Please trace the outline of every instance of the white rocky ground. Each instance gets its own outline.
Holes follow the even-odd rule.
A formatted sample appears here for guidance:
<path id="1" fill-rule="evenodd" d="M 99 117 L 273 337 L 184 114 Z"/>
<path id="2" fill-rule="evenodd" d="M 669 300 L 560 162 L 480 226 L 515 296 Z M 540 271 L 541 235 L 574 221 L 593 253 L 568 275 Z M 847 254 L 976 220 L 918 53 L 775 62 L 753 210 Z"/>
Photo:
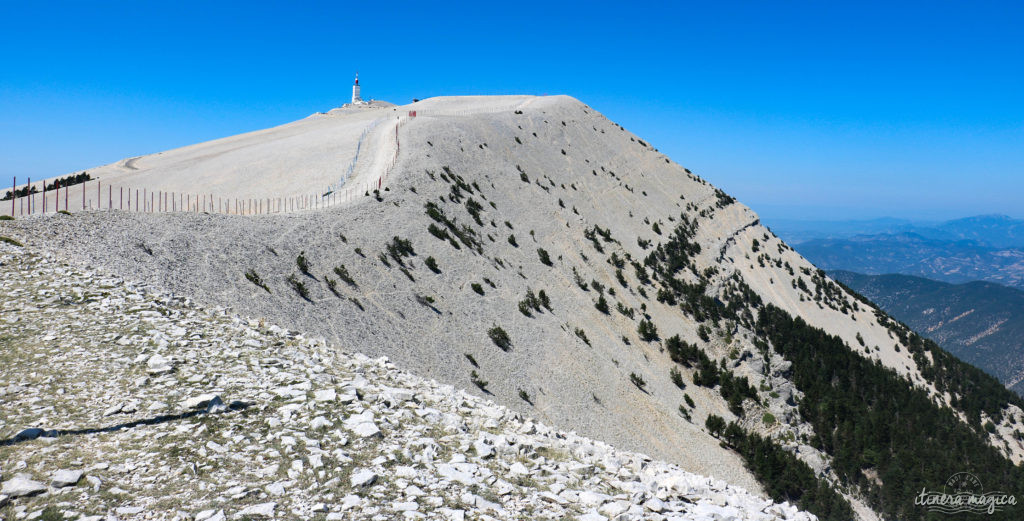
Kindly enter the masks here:
<path id="1" fill-rule="evenodd" d="M 372 359 L 280 328 L 234 316 L 221 309 L 205 310 L 184 299 L 62 263 L 40 252 L 0 243 L 0 344 L 0 512 L 6 519 L 29 520 L 38 518 L 223 520 L 268 517 L 286 519 L 668 519 L 733 520 L 814 519 L 789 505 L 775 504 L 719 481 L 684 472 L 679 467 L 544 426 L 520 414 L 456 389 L 400 371 L 384 358 Z"/>
<path id="2" fill-rule="evenodd" d="M 387 112 L 419 111 L 398 127 L 402 149 L 381 191 L 326 210 L 250 217 L 196 213 L 144 214 L 114 211 L 38 216 L 0 223 L 0 232 L 82 267 L 92 267 L 189 298 L 209 308 L 220 306 L 374 356 L 387 356 L 400 368 L 482 395 L 471 383 L 472 371 L 489 382 L 486 398 L 552 425 L 659 458 L 759 493 L 761 488 L 737 454 L 723 447 L 701 427 L 711 413 L 768 435 L 803 459 L 824 479 L 834 478 L 827 457 L 806 443 L 813 433 L 795 406 L 802 396 L 789 379 L 788 366 L 776 353 L 761 356 L 750 329 L 724 322 L 702 340 L 697 320 L 677 305 L 660 302 L 628 262 L 618 275 L 611 254 L 642 263 L 656 245 L 665 243 L 684 218 L 696 224 L 694 266 L 707 276 L 711 296 L 740 276 L 760 298 L 836 335 L 861 356 L 881 361 L 915 384 L 932 391 L 906 350 L 870 309 L 832 283 L 761 224 L 756 214 L 586 105 L 568 97 L 437 97 Z M 379 111 L 342 109 L 272 129 L 141 158 L 130 175 L 126 164 L 109 170 L 118 175 L 194 185 L 198 191 L 225 182 L 254 189 L 286 179 L 311 190 L 329 178 L 303 165 L 338 170 L 351 159 L 334 145 L 354 142 Z M 717 390 L 693 385 L 680 390 L 668 375 L 678 369 L 689 385 L 694 372 L 671 361 L 660 342 L 642 342 L 636 330 L 646 312 L 663 339 L 678 334 L 758 388 L 758 400 L 747 399 L 743 417 L 734 416 Z M 424 209 L 433 203 L 478 241 L 476 248 L 437 238 L 427 227 L 437 224 Z M 355 176 L 372 176 L 384 158 L 393 157 L 392 122 L 368 138 L 372 151 Z M 1012 459 L 1024 459 L 1024 445 L 1010 437 L 1009 417 L 1022 421 L 1021 411 L 1012 411 L 990 440 Z M 523 314 L 516 305 L 528 292 L 541 290 L 551 297 L 552 309 Z M 397 236 L 417 251 L 400 265 L 388 259 L 387 246 Z M 494 324 L 507 329 L 514 348 L 499 350 L 486 334 Z M 610 314 L 595 309 L 596 283 L 607 290 Z M 304 282 L 309 298 L 300 298 L 288 278 Z M 871 511 L 851 497 L 859 518 L 872 519 Z M 300 253 L 312 263 L 308 275 L 296 270 Z M 608 232 L 610 240 L 588 240 L 596 226 Z M 354 282 L 338 283 L 337 267 L 345 267 Z M 246 279 L 247 270 L 260 274 L 266 290 Z M 550 252 L 550 266 L 538 260 L 538 247 Z M 634 373 L 647 383 L 642 392 L 630 379 Z M 217 168 L 227 159 L 246 168 Z M 469 198 L 478 204 L 477 216 L 469 214 Z M 439 269 L 428 269 L 425 259 L 433 257 Z M 688 396 L 695 403 L 679 413 Z M 769 411 L 779 422 L 763 421 Z"/>

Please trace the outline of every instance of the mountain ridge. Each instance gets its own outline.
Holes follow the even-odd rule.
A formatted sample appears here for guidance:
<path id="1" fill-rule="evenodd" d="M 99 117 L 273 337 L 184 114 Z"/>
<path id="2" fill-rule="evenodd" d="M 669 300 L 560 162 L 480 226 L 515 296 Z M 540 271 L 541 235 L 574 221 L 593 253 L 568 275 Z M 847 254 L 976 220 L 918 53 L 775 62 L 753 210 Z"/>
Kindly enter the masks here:
<path id="1" fill-rule="evenodd" d="M 975 373 L 843 289 L 765 228 L 753 211 L 575 99 L 539 97 L 521 108 L 413 118 L 400 129 L 402 146 L 394 172 L 379 193 L 367 193 L 350 204 L 320 211 L 254 216 L 96 212 L 20 220 L 2 225 L 20 240 L 54 249 L 74 263 L 87 263 L 187 295 L 209 305 L 227 306 L 376 355 L 387 354 L 396 364 L 458 386 L 478 390 L 502 404 L 623 447 L 636 449 L 755 490 L 793 498 L 825 518 L 844 518 L 843 507 L 830 496 L 838 488 L 861 520 L 879 515 L 921 516 L 899 491 L 880 491 L 855 476 L 856 465 L 887 465 L 886 458 L 853 461 L 819 437 L 828 420 L 801 403 L 847 401 L 846 389 L 820 389 L 807 370 L 807 352 L 787 346 L 760 318 L 768 315 L 861 368 L 860 378 L 884 388 L 902 386 L 900 393 L 924 409 L 920 418 L 938 422 L 980 458 L 1004 470 L 1007 487 L 1019 477 L 1008 467 L 1024 455 L 1013 426 L 1024 422 L 1018 401 L 990 377 Z M 753 446 L 795 456 L 814 473 L 779 477 L 744 455 Z M 906 476 L 913 487 L 935 479 L 933 474 Z M 940 416 L 936 404 L 948 403 L 958 415 Z M 758 435 L 774 441 L 760 446 Z"/>

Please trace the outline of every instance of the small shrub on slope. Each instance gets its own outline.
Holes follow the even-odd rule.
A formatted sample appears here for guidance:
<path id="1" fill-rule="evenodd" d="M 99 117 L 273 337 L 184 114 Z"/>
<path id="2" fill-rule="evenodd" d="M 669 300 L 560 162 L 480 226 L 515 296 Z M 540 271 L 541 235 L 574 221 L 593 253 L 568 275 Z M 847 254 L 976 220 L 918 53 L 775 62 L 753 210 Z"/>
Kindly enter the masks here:
<path id="1" fill-rule="evenodd" d="M 506 331 L 499 326 L 495 325 L 488 330 L 488 335 L 495 344 L 504 351 L 510 351 L 512 344 L 510 338 Z"/>
<path id="2" fill-rule="evenodd" d="M 261 288 L 270 293 L 269 289 L 262 279 L 260 277 L 253 269 L 249 269 L 245 274 L 246 278 L 255 285 Z"/>
<path id="3" fill-rule="evenodd" d="M 537 251 L 540 261 L 544 264 L 548 266 L 552 266 L 552 262 L 549 255 L 547 251 L 542 248 L 538 248 Z"/>
<path id="4" fill-rule="evenodd" d="M 310 301 L 308 290 L 303 282 L 299 280 L 294 275 L 290 275 L 286 280 L 299 296 L 308 301 Z"/>

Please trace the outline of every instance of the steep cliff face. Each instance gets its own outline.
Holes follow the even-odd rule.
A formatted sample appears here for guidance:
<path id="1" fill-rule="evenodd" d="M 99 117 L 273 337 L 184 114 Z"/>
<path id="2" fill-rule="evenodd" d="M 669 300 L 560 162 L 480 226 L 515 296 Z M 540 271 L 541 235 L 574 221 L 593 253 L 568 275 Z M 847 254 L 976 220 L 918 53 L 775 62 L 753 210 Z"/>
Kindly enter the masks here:
<path id="1" fill-rule="evenodd" d="M 562 428 L 678 463 L 684 468 L 777 497 L 798 498 L 758 482 L 775 478 L 742 457 L 754 434 L 773 439 L 783 463 L 793 453 L 823 483 L 841 483 L 859 517 L 872 519 L 879 504 L 870 482 L 850 476 L 875 467 L 839 454 L 825 427 L 833 404 L 853 399 L 835 384 L 841 373 L 813 375 L 807 367 L 857 366 L 855 389 L 874 410 L 902 407 L 885 401 L 879 390 L 899 385 L 929 412 L 940 402 L 959 407 L 948 423 L 981 441 L 980 422 L 994 421 L 988 449 L 1018 459 L 1022 451 L 1011 426 L 1024 418 L 1005 396 L 971 398 L 989 392 L 960 369 L 872 306 L 845 291 L 761 225 L 755 213 L 576 99 L 557 97 L 435 98 L 396 111 L 417 110 L 417 117 L 402 120 L 396 135 L 397 161 L 382 180 L 382 190 L 325 210 L 260 216 L 107 212 L 20 221 L 7 225 L 19 238 L 57 247 L 71 258 L 244 314 L 318 336 L 368 355 L 387 355 L 401 368 L 473 391 Z M 782 345 L 797 335 L 842 359 L 810 360 L 812 352 Z M 737 426 L 722 444 L 714 417 Z M 835 383 L 819 387 L 814 377 Z M 320 118 L 345 118 L 342 112 Z"/>

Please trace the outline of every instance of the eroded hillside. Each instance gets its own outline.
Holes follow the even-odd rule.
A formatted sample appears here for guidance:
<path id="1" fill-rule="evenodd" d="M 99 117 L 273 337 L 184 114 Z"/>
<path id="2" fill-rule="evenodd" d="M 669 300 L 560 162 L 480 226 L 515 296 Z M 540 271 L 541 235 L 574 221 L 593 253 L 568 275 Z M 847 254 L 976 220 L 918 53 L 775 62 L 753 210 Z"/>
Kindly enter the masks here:
<path id="1" fill-rule="evenodd" d="M 317 336 L 372 356 L 387 355 L 401 368 L 473 391 L 563 428 L 661 458 L 750 489 L 802 501 L 822 517 L 842 519 L 848 507 L 831 490 L 839 487 L 862 519 L 875 517 L 868 505 L 889 515 L 914 516 L 913 503 L 892 505 L 883 482 L 898 479 L 918 485 L 949 469 L 944 461 L 926 474 L 893 475 L 891 459 L 874 452 L 898 425 L 866 424 L 880 439 L 867 439 L 858 425 L 913 404 L 915 413 L 903 418 L 952 432 L 921 450 L 938 452 L 941 440 L 954 439 L 986 464 L 1007 466 L 1023 452 L 1015 426 L 1024 420 L 1019 409 L 985 380 L 840 287 L 764 228 L 752 211 L 583 104 L 568 97 L 527 98 L 508 111 L 458 111 L 459 98 L 432 99 L 416 104 L 419 115 L 401 126 L 399 159 L 382 192 L 365 195 L 352 205 L 322 211 L 250 217 L 185 214 L 88 213 L 6 223 L 4 233 L 60 251 L 70 259 Z M 750 458 L 764 452 L 793 473 L 780 477 Z M 912 436 L 892 453 L 903 457 L 920 442 Z M 956 405 L 956 416 L 938 404 Z M 1019 476 L 1007 469 L 1007 484 Z"/>

